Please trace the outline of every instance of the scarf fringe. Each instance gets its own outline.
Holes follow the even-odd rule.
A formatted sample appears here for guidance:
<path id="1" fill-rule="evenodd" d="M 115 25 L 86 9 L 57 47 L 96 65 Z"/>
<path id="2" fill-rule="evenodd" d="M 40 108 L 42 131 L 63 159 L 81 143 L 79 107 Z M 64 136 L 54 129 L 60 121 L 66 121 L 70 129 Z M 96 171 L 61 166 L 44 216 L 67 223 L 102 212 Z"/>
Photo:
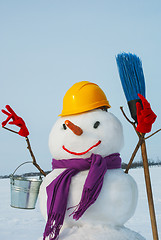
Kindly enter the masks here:
<path id="1" fill-rule="evenodd" d="M 52 213 L 54 214 L 50 217 L 49 217 L 45 227 L 45 230 L 43 236 L 43 240 L 45 240 L 49 235 L 49 240 L 58 240 L 60 230 L 62 226 L 63 222 L 63 216 L 59 214 L 55 213 Z"/>
<path id="2" fill-rule="evenodd" d="M 73 219 L 77 220 L 75 221 L 79 220 L 79 219 L 89 207 L 90 206 L 97 200 L 94 197 L 93 199 L 93 194 L 91 190 L 89 189 L 85 189 L 83 195 L 82 193 L 82 198 L 79 204 L 73 212 L 72 215 L 73 215 Z"/>

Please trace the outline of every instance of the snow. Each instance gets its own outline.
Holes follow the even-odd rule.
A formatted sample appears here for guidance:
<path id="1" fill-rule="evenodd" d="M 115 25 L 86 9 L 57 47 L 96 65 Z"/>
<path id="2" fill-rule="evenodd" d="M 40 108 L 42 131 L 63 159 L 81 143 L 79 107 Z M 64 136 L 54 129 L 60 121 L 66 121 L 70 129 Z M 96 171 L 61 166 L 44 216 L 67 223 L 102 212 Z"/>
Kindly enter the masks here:
<path id="1" fill-rule="evenodd" d="M 133 169 L 135 170 L 130 170 L 130 174 L 133 176 L 136 181 L 138 185 L 139 191 L 139 199 L 138 204 L 134 217 L 129 220 L 126 225 L 128 227 L 135 231 L 136 231 L 140 233 L 148 240 L 153 239 L 152 236 L 150 218 L 148 204 L 146 190 L 144 177 L 144 173 L 143 169 Z M 153 194 L 153 197 L 155 209 L 157 224 L 159 235 L 161 238 L 161 193 L 160 189 L 161 183 L 161 167 L 151 167 L 150 170 L 151 181 Z"/>
<path id="2" fill-rule="evenodd" d="M 12 208 L 10 206 L 10 186 L 9 179 L 2 179 L 0 182 L 0 187 L 1 191 L 0 198 L 0 240 L 22 240 L 38 240 L 42 235 L 45 226 L 45 222 L 40 212 L 39 206 L 38 202 L 35 210 L 24 210 Z M 109 230 L 109 236 L 112 235 L 112 240 L 127 239 L 119 237 L 123 234 L 124 230 L 127 234 L 128 229 L 137 232 L 143 236 L 144 236 L 146 240 L 152 240 L 152 234 L 149 214 L 148 207 L 144 177 L 144 173 L 142 168 L 138 169 L 131 169 L 129 173 L 130 173 L 138 184 L 139 196 L 138 204 L 134 216 L 125 224 L 125 228 L 121 229 L 113 229 Z M 161 193 L 160 189 L 161 183 L 161 167 L 152 167 L 150 169 L 152 185 L 156 214 L 159 235 L 161 238 Z M 60 239 L 71 240 L 77 239 L 77 240 L 81 239 L 81 231 L 77 230 L 77 235 L 74 235 L 74 231 L 77 229 L 72 229 L 67 229 L 62 232 Z M 96 233 L 101 230 L 105 226 L 98 226 L 98 229 L 95 229 Z M 88 231 L 88 235 L 90 236 L 91 227 L 86 226 L 86 230 Z M 70 237 L 70 233 L 72 233 L 74 237 Z M 118 231 L 115 230 L 119 230 L 120 236 L 118 236 Z M 89 240 L 91 238 L 85 238 Z"/>

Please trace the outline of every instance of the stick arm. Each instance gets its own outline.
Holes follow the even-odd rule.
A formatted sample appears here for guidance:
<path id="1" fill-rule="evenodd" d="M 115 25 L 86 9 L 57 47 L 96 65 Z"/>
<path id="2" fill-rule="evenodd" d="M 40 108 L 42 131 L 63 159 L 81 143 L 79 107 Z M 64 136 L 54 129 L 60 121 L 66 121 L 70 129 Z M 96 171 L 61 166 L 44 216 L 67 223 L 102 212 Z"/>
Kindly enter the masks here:
<path id="1" fill-rule="evenodd" d="M 33 165 L 40 171 L 41 175 L 42 173 L 45 177 L 46 175 L 46 174 L 41 168 L 37 162 L 31 147 L 31 145 L 28 137 L 26 137 L 27 147 L 27 148 L 29 151 L 32 158 L 33 162 L 32 161 Z M 6 127 L 2 127 L 5 129 L 16 134 L 20 134 L 19 133 L 13 130 Z"/>
<path id="2" fill-rule="evenodd" d="M 28 137 L 26 137 L 27 146 L 27 150 L 28 149 L 33 160 L 33 164 L 45 177 L 46 175 L 46 174 L 37 163 L 36 160 L 36 159 L 33 153 L 30 142 Z"/>

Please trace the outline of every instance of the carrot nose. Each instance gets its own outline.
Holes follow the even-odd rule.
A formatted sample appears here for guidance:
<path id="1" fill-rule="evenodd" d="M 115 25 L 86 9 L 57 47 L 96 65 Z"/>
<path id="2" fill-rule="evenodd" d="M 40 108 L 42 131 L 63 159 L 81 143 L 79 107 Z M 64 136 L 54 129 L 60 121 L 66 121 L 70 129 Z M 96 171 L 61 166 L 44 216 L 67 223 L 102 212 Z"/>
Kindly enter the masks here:
<path id="1" fill-rule="evenodd" d="M 66 119 L 65 123 L 68 128 L 73 131 L 73 133 L 77 135 L 78 136 L 80 136 L 83 132 L 83 130 L 78 126 L 72 123 L 71 121 L 67 120 Z"/>

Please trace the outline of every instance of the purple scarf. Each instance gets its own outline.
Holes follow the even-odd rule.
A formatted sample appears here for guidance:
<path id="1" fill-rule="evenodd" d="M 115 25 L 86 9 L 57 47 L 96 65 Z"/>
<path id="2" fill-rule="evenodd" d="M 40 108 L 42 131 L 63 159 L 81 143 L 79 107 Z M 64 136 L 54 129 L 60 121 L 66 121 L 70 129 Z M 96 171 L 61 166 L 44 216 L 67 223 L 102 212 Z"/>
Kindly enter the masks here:
<path id="1" fill-rule="evenodd" d="M 47 208 L 48 218 L 45 229 L 43 239 L 44 240 L 48 235 L 50 240 L 57 240 L 59 236 L 59 232 L 63 223 L 66 211 L 69 189 L 72 177 L 81 171 L 88 170 L 89 168 L 89 172 L 84 185 L 82 195 L 80 202 L 76 208 L 73 213 L 73 219 L 78 220 L 84 213 L 96 200 L 101 190 L 103 183 L 104 176 L 108 168 L 109 169 L 116 169 L 121 167 L 121 159 L 119 153 L 115 153 L 104 157 L 104 158 L 97 154 L 92 154 L 90 158 L 83 159 L 79 158 L 63 160 L 57 160 L 53 159 L 52 164 L 53 169 L 66 168 L 61 174 L 48 185 L 46 189 L 48 198 L 47 199 Z"/>

